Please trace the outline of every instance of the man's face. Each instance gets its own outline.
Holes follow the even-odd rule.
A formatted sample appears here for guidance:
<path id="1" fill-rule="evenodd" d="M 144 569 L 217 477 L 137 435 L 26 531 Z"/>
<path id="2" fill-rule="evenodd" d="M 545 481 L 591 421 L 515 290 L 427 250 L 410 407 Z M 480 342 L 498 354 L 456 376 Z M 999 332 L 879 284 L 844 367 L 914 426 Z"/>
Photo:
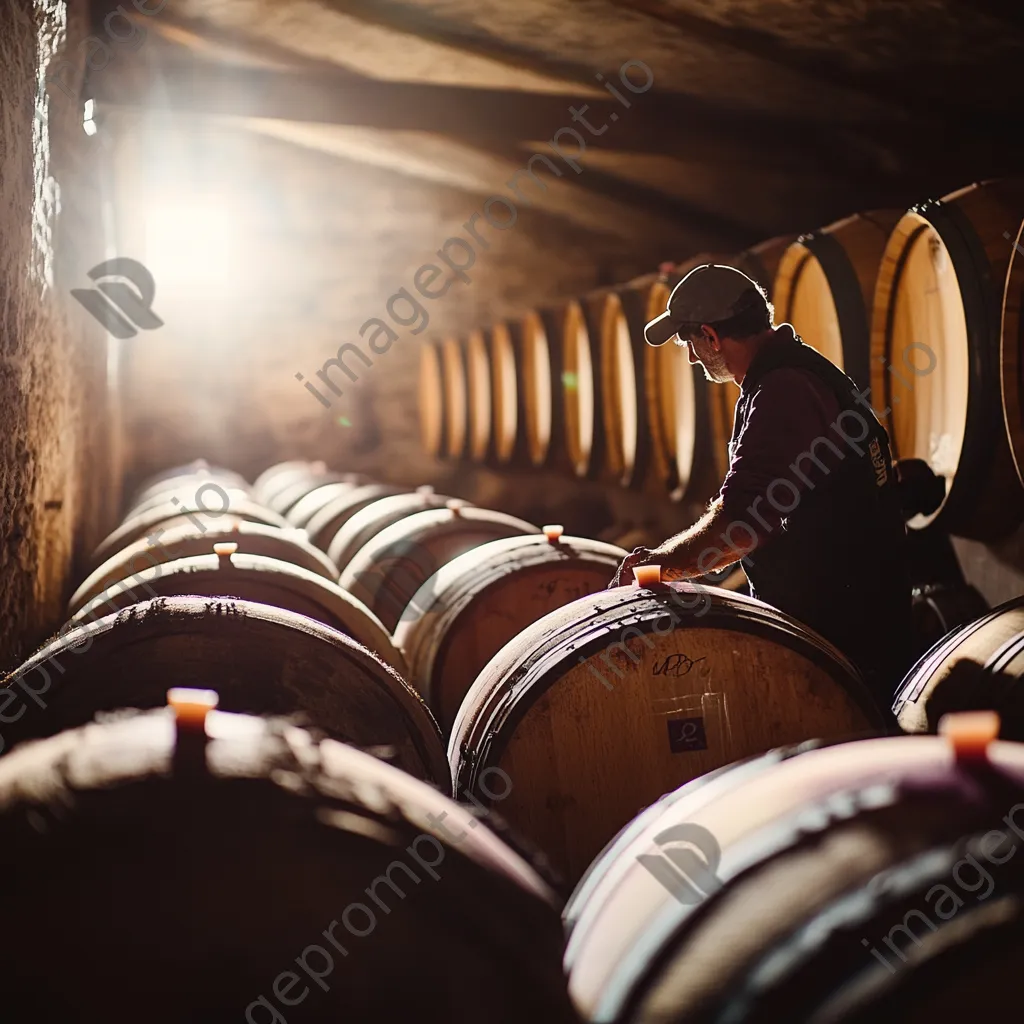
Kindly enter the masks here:
<path id="1" fill-rule="evenodd" d="M 706 378 L 710 381 L 718 383 L 724 383 L 732 381 L 733 377 L 727 368 L 723 354 L 720 349 L 716 351 L 712 342 L 706 335 L 702 334 L 685 342 L 677 337 L 676 344 L 685 344 L 689 361 L 691 365 L 699 362 L 704 370 Z"/>

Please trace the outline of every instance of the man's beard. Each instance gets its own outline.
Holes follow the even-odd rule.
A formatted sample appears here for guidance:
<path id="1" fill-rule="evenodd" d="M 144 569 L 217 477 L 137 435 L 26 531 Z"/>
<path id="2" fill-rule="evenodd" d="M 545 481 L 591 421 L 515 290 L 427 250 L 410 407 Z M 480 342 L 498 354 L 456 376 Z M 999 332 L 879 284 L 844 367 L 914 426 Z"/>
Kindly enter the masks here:
<path id="1" fill-rule="evenodd" d="M 733 377 L 726 366 L 725 360 L 722 354 L 709 349 L 703 353 L 695 351 L 704 371 L 707 380 L 717 383 L 727 383 L 732 381 Z"/>

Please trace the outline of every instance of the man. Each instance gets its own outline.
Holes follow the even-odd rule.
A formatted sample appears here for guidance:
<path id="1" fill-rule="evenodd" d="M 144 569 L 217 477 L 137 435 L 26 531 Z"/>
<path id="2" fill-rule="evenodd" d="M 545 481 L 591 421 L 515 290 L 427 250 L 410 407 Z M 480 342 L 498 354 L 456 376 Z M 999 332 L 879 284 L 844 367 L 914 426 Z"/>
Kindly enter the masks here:
<path id="1" fill-rule="evenodd" d="M 697 524 L 653 549 L 637 548 L 622 562 L 611 586 L 630 584 L 635 565 L 662 564 L 666 578 L 685 580 L 719 570 L 742 559 L 752 595 L 795 617 L 836 645 L 862 671 L 882 707 L 890 706 L 895 688 L 909 665 L 911 646 L 910 591 L 906 560 L 906 535 L 886 433 L 872 413 L 867 396 L 831 362 L 803 343 L 790 325 L 773 326 L 773 310 L 762 290 L 749 277 L 730 267 L 706 265 L 691 271 L 671 292 L 666 311 L 645 327 L 646 342 L 657 347 L 671 340 L 687 348 L 689 363 L 701 363 L 708 381 L 741 386 L 730 444 L 730 468 L 717 496 Z"/>

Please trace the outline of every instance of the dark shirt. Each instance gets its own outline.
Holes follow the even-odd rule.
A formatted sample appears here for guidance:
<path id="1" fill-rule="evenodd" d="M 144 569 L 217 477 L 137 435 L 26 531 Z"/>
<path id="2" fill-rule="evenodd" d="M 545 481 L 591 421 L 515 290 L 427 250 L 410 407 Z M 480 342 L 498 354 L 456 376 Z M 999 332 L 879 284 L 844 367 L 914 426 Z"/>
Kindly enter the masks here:
<path id="1" fill-rule="evenodd" d="M 802 368 L 780 367 L 764 375 L 754 387 L 746 420 L 731 447 L 729 470 L 721 487 L 720 494 L 726 515 L 741 518 L 763 530 L 777 531 L 786 515 L 767 500 L 758 501 L 753 517 L 747 511 L 759 497 L 764 499 L 770 486 L 777 480 L 790 481 L 802 495 L 817 486 L 851 453 L 844 445 L 842 434 L 834 429 L 841 409 L 833 391 L 815 374 Z M 765 347 L 793 343 L 793 327 L 783 324 Z M 773 492 L 777 504 L 784 508 L 792 503 L 792 493 L 786 485 L 777 485 Z M 800 457 L 808 452 L 818 460 Z M 758 521 L 758 516 L 770 525 L 766 528 Z"/>
<path id="2" fill-rule="evenodd" d="M 755 532 L 757 544 L 743 562 L 753 595 L 791 615 L 832 642 L 866 674 L 881 707 L 887 707 L 909 659 L 910 595 L 906 567 L 905 530 L 891 465 L 888 436 L 870 411 L 856 404 L 857 386 L 829 361 L 803 344 L 786 324 L 757 352 L 742 383 L 730 446 L 731 464 L 721 491 L 726 543 L 747 542 Z"/>

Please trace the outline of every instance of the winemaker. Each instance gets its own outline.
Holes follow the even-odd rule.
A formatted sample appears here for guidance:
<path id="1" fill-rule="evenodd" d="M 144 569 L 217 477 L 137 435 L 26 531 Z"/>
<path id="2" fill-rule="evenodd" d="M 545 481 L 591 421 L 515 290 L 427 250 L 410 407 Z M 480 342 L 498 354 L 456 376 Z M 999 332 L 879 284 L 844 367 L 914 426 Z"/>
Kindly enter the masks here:
<path id="1" fill-rule="evenodd" d="M 887 709 L 910 659 L 911 625 L 905 530 L 886 433 L 873 414 L 864 393 L 830 361 L 803 343 L 789 324 L 773 327 L 773 308 L 754 281 L 731 267 L 707 265 L 692 270 L 671 292 L 666 311 L 645 327 L 646 342 L 657 347 L 671 340 L 686 348 L 690 365 L 700 363 L 709 382 L 740 385 L 731 442 L 729 470 L 716 498 L 696 524 L 653 549 L 638 547 L 621 563 L 611 586 L 629 584 L 634 566 L 661 563 L 667 579 L 688 579 L 719 570 L 741 560 L 753 595 L 803 622 L 838 647 L 861 670 L 881 705 Z"/>

